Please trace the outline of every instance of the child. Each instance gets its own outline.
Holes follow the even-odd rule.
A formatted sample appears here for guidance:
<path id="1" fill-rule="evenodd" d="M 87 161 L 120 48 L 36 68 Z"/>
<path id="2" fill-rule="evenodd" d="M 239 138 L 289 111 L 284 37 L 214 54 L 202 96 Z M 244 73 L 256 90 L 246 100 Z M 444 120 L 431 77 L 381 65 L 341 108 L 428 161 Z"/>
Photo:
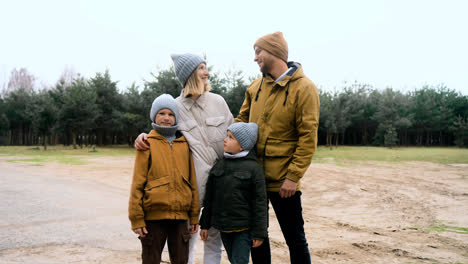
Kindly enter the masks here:
<path id="1" fill-rule="evenodd" d="M 148 136 L 149 150 L 136 152 L 134 171 L 129 202 L 129 216 L 132 230 L 138 235 L 142 245 L 142 263 L 160 263 L 162 251 L 167 240 L 171 263 L 188 263 L 188 243 L 191 233 L 196 233 L 198 229 L 199 203 L 195 173 L 191 154 L 186 140 L 177 129 L 178 111 L 175 99 L 166 93 L 155 99 L 152 105 L 150 116 L 153 128 Z M 190 230 L 188 230 L 187 220 L 190 220 Z"/>
<path id="2" fill-rule="evenodd" d="M 264 175 L 261 167 L 258 163 L 253 148 L 256 144 L 258 127 L 255 123 L 245 123 L 239 122 L 229 126 L 227 130 L 227 136 L 224 140 L 224 158 L 217 161 L 210 172 L 207 184 L 202 215 L 200 220 L 201 230 L 200 235 L 202 240 L 206 240 L 208 236 L 208 229 L 212 226 L 220 230 L 223 244 L 231 263 L 249 263 L 250 247 L 259 247 L 267 236 L 267 199 Z"/>

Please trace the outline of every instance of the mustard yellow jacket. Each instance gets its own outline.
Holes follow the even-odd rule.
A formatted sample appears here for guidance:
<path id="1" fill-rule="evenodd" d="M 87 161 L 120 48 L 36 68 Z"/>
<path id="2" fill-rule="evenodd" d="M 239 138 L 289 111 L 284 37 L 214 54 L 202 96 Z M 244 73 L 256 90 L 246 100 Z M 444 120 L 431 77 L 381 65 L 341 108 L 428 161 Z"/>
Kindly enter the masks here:
<path id="1" fill-rule="evenodd" d="M 129 202 L 129 218 L 133 229 L 146 226 L 144 220 L 153 220 L 172 219 L 189 220 L 191 224 L 198 224 L 200 210 L 195 171 L 192 158 L 187 141 L 183 136 L 179 137 L 172 141 L 172 147 L 166 138 L 152 129 L 148 136 L 148 141 L 151 149 L 144 151 L 136 151 L 133 179 L 131 187 Z"/>
<path id="2" fill-rule="evenodd" d="M 300 181 L 310 164 L 317 145 L 317 132 L 319 120 L 319 111 L 320 105 L 318 91 L 314 83 L 305 76 L 302 70 L 302 66 L 297 63 L 291 62 L 287 65 L 294 68 L 291 75 L 287 75 L 277 84 L 272 77 L 268 75 L 253 81 L 246 91 L 245 98 L 239 114 L 234 121 L 253 122 L 258 125 L 258 140 L 256 146 L 257 159 L 263 167 L 268 191 L 279 191 L 282 184 L 286 178 L 298 183 L 296 190 L 300 190 Z"/>

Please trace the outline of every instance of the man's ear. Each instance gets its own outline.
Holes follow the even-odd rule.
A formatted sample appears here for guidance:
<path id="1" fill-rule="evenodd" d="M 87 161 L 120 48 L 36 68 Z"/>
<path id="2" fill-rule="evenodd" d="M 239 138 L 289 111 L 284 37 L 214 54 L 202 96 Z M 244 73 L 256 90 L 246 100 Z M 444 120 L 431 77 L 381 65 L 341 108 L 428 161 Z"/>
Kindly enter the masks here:
<path id="1" fill-rule="evenodd" d="M 241 147 L 240 146 L 240 151 L 244 151 L 245 150 Z"/>

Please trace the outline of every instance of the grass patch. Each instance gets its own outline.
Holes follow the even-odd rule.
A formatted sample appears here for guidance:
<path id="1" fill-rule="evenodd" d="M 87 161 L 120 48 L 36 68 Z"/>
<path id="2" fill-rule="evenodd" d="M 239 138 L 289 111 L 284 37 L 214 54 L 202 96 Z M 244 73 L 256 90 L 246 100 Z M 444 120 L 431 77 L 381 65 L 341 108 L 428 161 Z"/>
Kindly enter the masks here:
<path id="1" fill-rule="evenodd" d="M 438 263 L 431 263 L 434 264 L 468 264 L 465 262 L 466 263 L 456 262 L 444 263 L 440 263 L 436 262 Z M 410 262 L 410 263 L 407 264 L 419 264 L 421 263 L 417 263 Z"/>
<path id="2" fill-rule="evenodd" d="M 462 234 L 468 234 L 468 228 L 462 227 L 450 226 L 442 224 L 437 226 L 432 226 L 429 228 L 429 232 L 450 232 Z"/>
<path id="3" fill-rule="evenodd" d="M 37 156 L 35 155 L 44 156 L 56 156 L 60 155 L 81 156 L 131 156 L 135 154 L 135 150 L 133 147 L 129 147 L 125 145 L 98 147 L 94 148 L 98 151 L 93 151 L 93 147 L 86 148 L 86 147 L 75 149 L 71 146 L 56 145 L 58 146 L 49 146 L 45 152 L 42 147 L 38 149 L 37 147 L 25 146 L 0 146 L 0 155 L 15 156 L 19 154 L 29 156 Z"/>
<path id="4" fill-rule="evenodd" d="M 357 147 L 341 146 L 331 150 L 327 147 L 319 146 L 315 154 L 313 160 L 314 163 L 323 163 L 334 164 L 340 166 L 347 166 L 350 162 L 357 161 L 376 161 L 391 162 L 422 161 L 443 164 L 468 164 L 468 149 L 463 149 L 452 147 L 446 147 L 442 148 L 436 147 L 404 147 L 391 149 L 382 147 Z M 91 157 L 101 157 L 105 156 L 118 157 L 122 156 L 131 157 L 135 155 L 135 149 L 126 145 L 100 147 L 96 147 L 94 152 L 92 147 L 75 149 L 71 146 L 66 146 L 59 145 L 55 146 L 49 146 L 45 152 L 42 147 L 30 146 L 0 146 L 0 156 L 24 156 L 24 161 L 29 162 L 36 162 L 28 159 L 36 159 L 39 163 L 53 161 L 68 164 L 86 164 L 85 159 Z"/>
<path id="5" fill-rule="evenodd" d="M 0 146 L 0 156 L 15 157 L 14 159 L 9 159 L 6 161 L 15 162 L 21 162 L 36 163 L 30 165 L 37 166 L 41 166 L 41 163 L 56 162 L 64 164 L 79 165 L 89 164 L 85 159 L 92 157 L 99 157 L 108 156 L 112 157 L 127 156 L 135 156 L 135 149 L 125 146 L 97 147 L 93 149 L 92 147 L 75 149 L 71 146 L 65 146 L 59 145 L 57 146 L 49 146 L 45 152 L 42 148 L 27 146 Z"/>
<path id="6" fill-rule="evenodd" d="M 454 227 L 455 223 L 446 221 L 441 221 L 436 224 L 428 227 L 419 228 L 421 227 L 412 227 L 406 228 L 412 230 L 417 230 L 429 233 L 434 232 L 451 232 L 461 234 L 468 234 L 468 228 L 464 227 L 459 227 L 455 226 Z"/>
<path id="7" fill-rule="evenodd" d="M 314 155 L 313 162 L 318 163 L 339 163 L 345 161 L 377 161 L 394 162 L 417 161 L 423 161 L 441 164 L 468 164 L 468 149 L 464 149 L 452 147 L 408 147 L 392 148 L 392 149 L 381 147 L 357 147 L 341 146 L 331 150 L 328 147 L 320 146 Z"/>
<path id="8" fill-rule="evenodd" d="M 38 157 L 30 158 L 26 158 L 10 159 L 6 161 L 13 162 L 26 162 L 37 163 L 35 164 L 30 164 L 33 166 L 42 166 L 40 163 L 56 162 L 64 164 L 79 165 L 84 165 L 89 163 L 79 157 L 65 156 L 36 156 Z"/>

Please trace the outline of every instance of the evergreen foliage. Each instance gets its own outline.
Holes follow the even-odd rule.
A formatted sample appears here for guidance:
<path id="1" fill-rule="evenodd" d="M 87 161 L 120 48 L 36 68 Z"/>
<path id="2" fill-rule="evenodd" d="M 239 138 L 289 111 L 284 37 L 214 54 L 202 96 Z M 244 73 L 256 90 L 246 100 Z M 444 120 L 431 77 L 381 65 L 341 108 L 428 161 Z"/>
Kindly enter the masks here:
<path id="1" fill-rule="evenodd" d="M 153 74 L 152 80 L 146 80 L 142 88 L 133 84 L 122 92 L 118 90 L 118 82 L 113 81 L 108 71 L 97 73 L 93 78 L 86 80 L 78 75 L 71 81 L 59 80 L 56 85 L 37 92 L 32 86 L 35 79 L 26 69 L 12 72 L 12 78 L 7 89 L 0 97 L 0 145 L 43 145 L 45 149 L 48 144 L 61 144 L 77 146 L 97 146 L 113 144 L 127 144 L 131 147 L 137 135 L 151 129 L 149 113 L 153 100 L 162 93 L 168 93 L 175 97 L 180 95 L 182 88 L 176 77 L 172 67 Z M 332 92 L 319 88 L 320 103 L 319 144 L 331 147 L 342 145 L 376 145 L 392 147 L 404 145 L 429 146 L 468 146 L 468 97 L 443 86 L 424 86 L 411 92 L 403 93 L 391 88 L 379 89 L 367 84 L 355 82 Z M 210 67 L 211 92 L 219 94 L 224 97 L 233 115 L 237 115 L 244 99 L 245 92 L 249 85 L 245 80 L 242 71 L 231 70 L 223 75 L 217 73 Z"/>

